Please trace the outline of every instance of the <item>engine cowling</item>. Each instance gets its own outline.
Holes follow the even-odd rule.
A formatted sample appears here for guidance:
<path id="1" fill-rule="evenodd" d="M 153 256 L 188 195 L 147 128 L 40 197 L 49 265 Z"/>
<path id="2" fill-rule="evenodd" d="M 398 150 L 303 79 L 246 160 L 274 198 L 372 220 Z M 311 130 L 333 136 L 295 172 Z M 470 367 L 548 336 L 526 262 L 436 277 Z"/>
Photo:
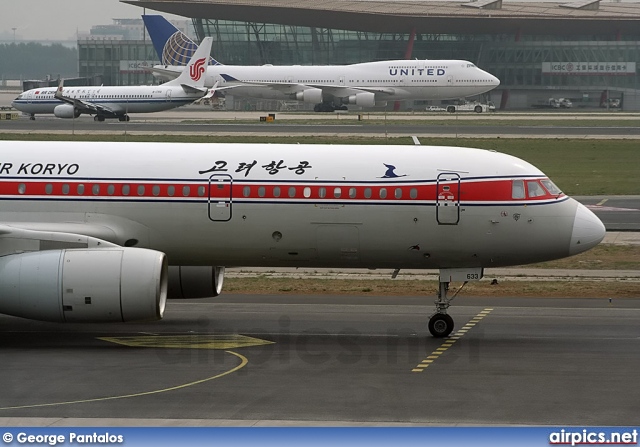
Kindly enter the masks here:
<path id="1" fill-rule="evenodd" d="M 363 107 L 374 107 L 376 102 L 375 99 L 375 94 L 370 92 L 362 92 L 348 97 L 348 103 Z"/>
<path id="2" fill-rule="evenodd" d="M 157 320 L 163 317 L 166 302 L 168 277 L 166 255 L 160 252 L 141 248 L 122 248 L 49 250 L 11 255 L 0 258 L 0 313 L 37 320 L 59 322 L 117 322 Z"/>
<path id="3" fill-rule="evenodd" d="M 299 101 L 307 102 L 312 103 L 320 103 L 323 101 L 322 94 L 322 90 L 315 88 L 310 88 L 299 92 L 295 93 L 295 99 Z"/>
<path id="4" fill-rule="evenodd" d="M 70 104 L 62 104 L 54 107 L 54 115 L 59 118 L 65 118 L 69 119 L 72 118 L 76 118 L 80 116 L 80 111 Z"/>
<path id="5" fill-rule="evenodd" d="M 168 298 L 175 299 L 205 298 L 218 296 L 221 292 L 224 279 L 225 266 L 169 266 Z"/>

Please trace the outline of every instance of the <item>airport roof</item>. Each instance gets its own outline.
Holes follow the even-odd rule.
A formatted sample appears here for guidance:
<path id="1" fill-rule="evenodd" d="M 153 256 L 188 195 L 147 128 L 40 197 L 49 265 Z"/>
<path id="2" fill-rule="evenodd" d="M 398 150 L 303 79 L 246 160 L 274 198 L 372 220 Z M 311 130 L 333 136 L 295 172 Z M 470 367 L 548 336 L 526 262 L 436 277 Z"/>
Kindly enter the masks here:
<path id="1" fill-rule="evenodd" d="M 153 10 L 187 17 L 303 26 L 360 31 L 396 33 L 408 33 L 413 29 L 422 34 L 514 34 L 518 33 L 532 35 L 604 35 L 620 34 L 638 35 L 640 27 L 640 3 L 607 3 L 598 1 L 568 0 L 561 3 L 477 0 L 477 2 L 408 0 L 402 1 L 356 0 L 121 0 L 122 2 Z"/>

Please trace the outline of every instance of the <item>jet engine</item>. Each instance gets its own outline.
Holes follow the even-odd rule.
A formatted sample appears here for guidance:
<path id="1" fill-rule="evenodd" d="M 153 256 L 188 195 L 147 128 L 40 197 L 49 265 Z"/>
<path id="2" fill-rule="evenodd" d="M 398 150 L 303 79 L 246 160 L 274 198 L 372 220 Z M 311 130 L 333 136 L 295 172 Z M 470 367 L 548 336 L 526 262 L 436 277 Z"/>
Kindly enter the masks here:
<path id="1" fill-rule="evenodd" d="M 70 104 L 62 104 L 54 107 L 54 115 L 59 118 L 76 118 L 80 116 L 81 112 L 72 105 Z"/>
<path id="2" fill-rule="evenodd" d="M 362 92 L 364 93 L 359 93 L 348 97 L 348 103 L 363 107 L 374 107 L 376 102 L 375 101 L 375 94 L 370 92 Z"/>
<path id="3" fill-rule="evenodd" d="M 321 89 L 314 88 L 311 88 L 295 93 L 295 100 L 302 101 L 312 103 L 319 103 L 323 102 L 322 93 Z"/>
<path id="4" fill-rule="evenodd" d="M 225 267 L 221 266 L 169 266 L 168 298 L 173 299 L 184 299 L 213 297 L 217 296 L 221 293 L 224 277 Z"/>
<path id="5" fill-rule="evenodd" d="M 47 250 L 5 256 L 0 259 L 0 313 L 31 319 L 56 322 L 117 322 L 157 320 L 163 317 L 166 302 L 168 277 L 166 255 L 160 252 L 146 249 L 117 247 L 119 248 Z"/>

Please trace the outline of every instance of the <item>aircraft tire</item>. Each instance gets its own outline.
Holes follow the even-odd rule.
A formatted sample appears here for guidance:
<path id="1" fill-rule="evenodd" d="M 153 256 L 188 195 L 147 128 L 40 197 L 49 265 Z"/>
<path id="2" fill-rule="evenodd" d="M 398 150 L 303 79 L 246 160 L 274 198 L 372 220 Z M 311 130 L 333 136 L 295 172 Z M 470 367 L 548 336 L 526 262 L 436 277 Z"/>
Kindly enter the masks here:
<path id="1" fill-rule="evenodd" d="M 482 113 L 482 107 L 478 105 L 474 108 L 474 111 L 477 113 Z"/>
<path id="2" fill-rule="evenodd" d="M 453 330 L 454 326 L 454 322 L 451 316 L 447 314 L 437 313 L 430 318 L 428 326 L 429 330 L 433 337 L 438 338 L 443 338 L 448 336 Z"/>
<path id="3" fill-rule="evenodd" d="M 447 108 L 447 112 L 452 113 L 456 112 L 455 111 L 455 107 L 453 106 L 448 106 Z"/>

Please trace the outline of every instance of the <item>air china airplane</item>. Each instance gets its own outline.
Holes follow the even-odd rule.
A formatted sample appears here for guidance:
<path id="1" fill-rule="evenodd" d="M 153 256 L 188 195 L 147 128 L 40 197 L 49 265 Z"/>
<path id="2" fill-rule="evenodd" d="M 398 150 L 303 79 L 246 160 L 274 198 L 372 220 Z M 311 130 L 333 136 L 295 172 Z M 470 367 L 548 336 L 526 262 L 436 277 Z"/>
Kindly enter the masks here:
<path id="1" fill-rule="evenodd" d="M 462 60 L 397 60 L 361 63 L 349 65 L 319 66 L 275 66 L 271 65 L 255 66 L 241 66 L 223 65 L 212 59 L 213 65 L 207 67 L 205 85 L 209 87 L 216 85 L 216 90 L 227 90 L 230 94 L 247 97 L 282 100 L 296 100 L 316 104 L 314 110 L 318 112 L 329 112 L 339 109 L 345 110 L 347 103 L 363 107 L 385 106 L 387 101 L 406 100 L 432 100 L 455 99 L 478 95 L 496 88 L 501 83 L 496 77 L 480 69 L 470 62 Z M 169 80 L 182 72 L 185 58 L 194 51 L 197 45 L 160 15 L 144 15 L 143 19 L 159 56 L 164 65 L 153 67 L 153 73 Z"/>
<path id="2" fill-rule="evenodd" d="M 60 87 L 53 87 L 32 89 L 22 93 L 11 104 L 24 113 L 30 114 L 33 121 L 36 114 L 52 114 L 60 118 L 76 118 L 82 113 L 94 115 L 94 121 L 103 121 L 107 118 L 117 118 L 121 121 L 129 121 L 129 113 L 146 113 L 166 110 L 192 103 L 208 94 L 208 89 L 204 86 L 206 61 L 212 45 L 212 38 L 208 37 L 204 39 L 200 48 L 193 55 L 185 70 L 175 79 L 159 86 L 113 86 L 63 87 L 61 82 Z"/>
<path id="3" fill-rule="evenodd" d="M 521 159 L 492 151 L 455 147 L 142 143 L 62 142 L 0 142 L 0 313 L 33 319 L 62 322 L 93 322 L 162 319 L 167 298 L 211 297 L 221 293 L 225 266 L 293 266 L 344 268 L 440 269 L 440 284 L 435 311 L 429 321 L 429 330 L 436 338 L 450 335 L 454 324 L 447 310 L 451 301 L 447 294 L 449 282 L 481 280 L 484 268 L 525 264 L 570 256 L 591 249 L 603 239 L 606 228 L 592 212 L 560 191 L 544 173 Z"/>

